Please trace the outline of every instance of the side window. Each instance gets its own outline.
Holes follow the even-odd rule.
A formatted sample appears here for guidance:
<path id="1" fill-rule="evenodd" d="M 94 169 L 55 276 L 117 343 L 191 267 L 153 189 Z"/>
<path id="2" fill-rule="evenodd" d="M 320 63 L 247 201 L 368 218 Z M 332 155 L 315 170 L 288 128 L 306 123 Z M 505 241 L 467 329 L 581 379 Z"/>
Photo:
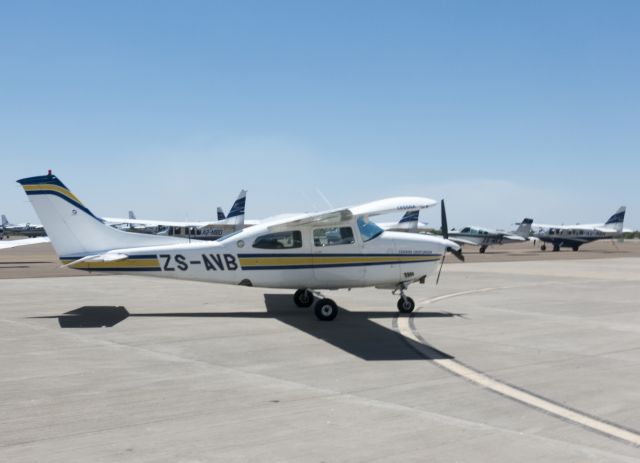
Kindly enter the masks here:
<path id="1" fill-rule="evenodd" d="M 280 232 L 263 235 L 256 238 L 253 244 L 253 248 L 266 249 L 289 249 L 302 247 L 301 231 L 286 231 L 284 232 Z"/>
<path id="2" fill-rule="evenodd" d="M 315 229 L 313 232 L 314 246 L 326 246 L 350 244 L 354 244 L 355 242 L 353 231 L 351 227 L 333 227 L 329 228 L 325 228 Z"/>

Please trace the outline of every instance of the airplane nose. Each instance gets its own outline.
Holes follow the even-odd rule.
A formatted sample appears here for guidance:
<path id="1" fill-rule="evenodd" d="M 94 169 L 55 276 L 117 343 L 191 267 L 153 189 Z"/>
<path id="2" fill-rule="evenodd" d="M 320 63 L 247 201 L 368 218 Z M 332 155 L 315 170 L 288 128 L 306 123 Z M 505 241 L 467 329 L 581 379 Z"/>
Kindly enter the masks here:
<path id="1" fill-rule="evenodd" d="M 448 239 L 443 239 L 445 246 L 445 248 L 449 248 L 455 251 L 457 251 L 461 250 L 461 246 L 458 244 Z"/>

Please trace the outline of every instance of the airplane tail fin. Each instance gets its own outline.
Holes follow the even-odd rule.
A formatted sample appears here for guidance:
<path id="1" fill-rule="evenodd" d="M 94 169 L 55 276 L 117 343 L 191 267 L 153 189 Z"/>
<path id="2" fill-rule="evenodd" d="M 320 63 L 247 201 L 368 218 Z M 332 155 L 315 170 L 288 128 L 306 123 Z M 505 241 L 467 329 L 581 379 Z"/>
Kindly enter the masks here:
<path id="1" fill-rule="evenodd" d="M 240 194 L 232 206 L 226 218 L 229 219 L 235 219 L 235 229 L 240 230 L 244 228 L 245 207 L 246 203 L 246 190 L 241 190 Z"/>
<path id="2" fill-rule="evenodd" d="M 609 226 L 613 228 L 620 233 L 623 231 L 624 220 L 626 211 L 626 206 L 621 206 L 605 223 L 605 227 Z"/>
<path id="3" fill-rule="evenodd" d="M 2 223 L 2 227 L 5 227 L 9 225 L 9 222 L 7 218 L 3 213 L 1 216 Z"/>
<path id="4" fill-rule="evenodd" d="M 513 233 L 524 238 L 528 238 L 530 234 L 533 221 L 533 219 L 529 218 L 524 218 L 522 222 L 518 225 L 518 227 Z"/>
<path id="5" fill-rule="evenodd" d="M 134 211 L 130 210 L 128 213 L 128 215 L 129 219 L 134 220 L 136 220 L 137 219 L 135 214 Z"/>
<path id="6" fill-rule="evenodd" d="M 178 238 L 128 233 L 106 225 L 103 220 L 95 215 L 53 174 L 48 175 L 25 178 L 17 181 L 22 185 L 40 220 L 47 232 L 53 246 L 60 258 L 81 256 L 108 250 L 169 244 L 185 241 Z"/>
<path id="7" fill-rule="evenodd" d="M 220 221 L 225 219 L 226 218 L 224 213 L 221 207 L 218 207 L 217 210 L 217 220 L 219 220 Z"/>
<path id="8" fill-rule="evenodd" d="M 410 231 L 417 229 L 419 218 L 419 210 L 411 210 L 406 212 L 399 221 L 398 224 L 403 228 L 405 228 Z"/>

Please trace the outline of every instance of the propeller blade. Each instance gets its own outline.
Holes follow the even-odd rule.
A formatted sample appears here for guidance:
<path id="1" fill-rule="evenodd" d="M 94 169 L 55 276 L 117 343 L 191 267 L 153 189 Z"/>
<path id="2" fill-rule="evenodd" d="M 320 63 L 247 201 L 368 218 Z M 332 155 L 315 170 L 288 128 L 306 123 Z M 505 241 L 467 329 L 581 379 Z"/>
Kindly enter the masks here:
<path id="1" fill-rule="evenodd" d="M 459 250 L 455 250 L 449 247 L 447 250 L 448 251 L 461 261 L 464 262 L 465 260 L 464 256 L 461 249 Z"/>
<path id="2" fill-rule="evenodd" d="M 448 226 L 447 222 L 445 206 L 444 199 L 442 199 L 441 202 L 441 231 L 443 238 L 448 239 L 449 234 L 448 233 Z"/>
<path id="3" fill-rule="evenodd" d="M 436 282 L 436 286 L 437 286 L 439 282 L 440 276 L 445 259 L 446 255 L 446 251 L 442 256 L 441 264 L 439 269 Z"/>

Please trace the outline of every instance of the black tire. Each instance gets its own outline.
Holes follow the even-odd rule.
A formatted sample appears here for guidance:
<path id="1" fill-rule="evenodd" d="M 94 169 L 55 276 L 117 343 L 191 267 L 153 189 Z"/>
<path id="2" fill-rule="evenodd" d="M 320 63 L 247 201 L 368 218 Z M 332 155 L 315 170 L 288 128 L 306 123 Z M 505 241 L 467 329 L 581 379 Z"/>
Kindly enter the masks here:
<path id="1" fill-rule="evenodd" d="M 315 314 L 319 321 L 330 321 L 336 318 L 338 314 L 338 307 L 333 300 L 329 299 L 321 299 L 317 301 L 314 310 Z"/>
<path id="2" fill-rule="evenodd" d="M 313 304 L 314 298 L 313 293 L 305 289 L 300 289 L 295 292 L 293 299 L 296 306 L 303 308 L 308 308 Z"/>
<path id="3" fill-rule="evenodd" d="M 555 252 L 559 252 L 560 250 L 560 245 L 554 245 L 553 247 L 553 251 Z"/>
<path id="4" fill-rule="evenodd" d="M 546 251 L 547 247 L 546 249 L 546 245 L 542 244 L 544 245 L 541 245 L 540 249 L 542 250 L 540 251 Z"/>
<path id="5" fill-rule="evenodd" d="M 579 246 L 573 246 L 572 249 L 575 253 L 577 251 L 579 250 Z"/>
<path id="6" fill-rule="evenodd" d="M 479 251 L 481 254 L 485 253 L 486 249 L 487 248 L 483 246 L 481 247 L 480 247 Z"/>
<path id="7" fill-rule="evenodd" d="M 400 313 L 410 313 L 414 310 L 415 306 L 415 303 L 413 299 L 409 297 L 405 297 L 407 298 L 401 298 L 398 300 L 397 307 Z"/>

